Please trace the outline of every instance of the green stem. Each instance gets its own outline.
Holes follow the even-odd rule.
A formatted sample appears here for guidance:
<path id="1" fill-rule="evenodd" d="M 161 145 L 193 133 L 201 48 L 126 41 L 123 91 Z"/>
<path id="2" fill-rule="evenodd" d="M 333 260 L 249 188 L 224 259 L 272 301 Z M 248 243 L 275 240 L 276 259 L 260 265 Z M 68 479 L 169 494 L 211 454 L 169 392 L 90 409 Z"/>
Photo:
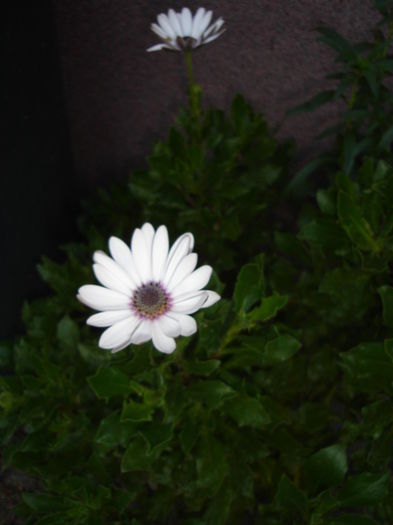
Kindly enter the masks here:
<path id="1" fill-rule="evenodd" d="M 189 84 L 189 98 L 190 108 L 193 115 L 197 123 L 199 124 L 200 114 L 199 102 L 198 97 L 198 90 L 197 85 L 194 80 L 193 68 L 192 61 L 192 54 L 191 50 L 185 50 L 185 56 L 188 76 Z"/>
<path id="2" fill-rule="evenodd" d="M 348 109 L 351 110 L 355 104 L 357 92 L 358 83 L 358 79 L 357 77 L 354 81 L 353 85 L 350 99 L 348 105 Z M 347 116 L 346 123 L 346 128 L 349 129 L 351 125 L 349 116 L 348 118 Z"/>

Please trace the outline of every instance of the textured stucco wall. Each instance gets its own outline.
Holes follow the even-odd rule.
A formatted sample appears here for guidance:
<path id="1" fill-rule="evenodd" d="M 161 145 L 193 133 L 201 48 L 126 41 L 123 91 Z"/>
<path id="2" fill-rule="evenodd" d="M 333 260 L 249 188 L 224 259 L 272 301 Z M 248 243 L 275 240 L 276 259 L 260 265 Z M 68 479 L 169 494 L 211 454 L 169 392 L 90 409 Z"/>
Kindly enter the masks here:
<path id="1" fill-rule="evenodd" d="M 186 79 L 183 58 L 180 53 L 161 52 L 148 54 L 145 49 L 159 40 L 148 28 L 158 12 L 187 5 L 194 11 L 201 2 L 130 0 L 53 0 L 62 59 L 74 158 L 81 186 L 87 187 L 121 177 L 134 167 L 143 165 L 143 158 L 150 150 L 154 139 L 164 136 L 176 113 L 179 103 L 183 102 Z M 322 24 L 333 26 L 352 41 L 366 37 L 378 15 L 371 7 L 371 0 L 221 0 L 203 2 L 204 7 L 213 9 L 215 16 L 221 16 L 226 20 L 227 32 L 215 42 L 199 49 L 194 56 L 195 77 L 203 86 L 206 100 L 210 103 L 226 108 L 236 91 L 243 93 L 258 110 L 262 110 L 271 126 L 277 124 L 288 109 L 310 97 L 326 85 L 324 75 L 332 70 L 334 54 L 316 39 L 315 28 Z M 286 121 L 280 132 L 280 137 L 294 136 L 298 143 L 297 165 L 314 155 L 316 150 L 311 141 L 320 129 L 333 119 L 337 109 L 331 106 L 316 113 L 294 117 Z"/>

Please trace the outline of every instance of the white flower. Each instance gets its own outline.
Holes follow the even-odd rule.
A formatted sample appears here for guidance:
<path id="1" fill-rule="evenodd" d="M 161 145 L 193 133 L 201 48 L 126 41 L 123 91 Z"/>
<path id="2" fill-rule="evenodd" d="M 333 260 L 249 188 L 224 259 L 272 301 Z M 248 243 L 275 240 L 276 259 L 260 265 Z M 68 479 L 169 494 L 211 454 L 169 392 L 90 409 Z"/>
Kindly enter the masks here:
<path id="1" fill-rule="evenodd" d="M 147 51 L 155 51 L 164 49 L 177 50 L 193 49 L 216 39 L 226 30 L 222 28 L 224 21 L 222 18 L 218 18 L 214 23 L 209 26 L 212 18 L 212 11 L 207 11 L 201 7 L 196 12 L 193 18 L 189 8 L 183 8 L 181 12 L 177 13 L 172 9 L 169 9 L 168 14 L 161 13 L 157 17 L 158 24 L 155 23 L 151 24 L 152 31 L 158 35 L 163 42 L 147 49 Z"/>
<path id="2" fill-rule="evenodd" d="M 93 269 L 96 277 L 103 286 L 93 285 L 84 285 L 78 291 L 78 299 L 83 303 L 100 312 L 87 318 L 87 324 L 98 327 L 109 327 L 102 334 L 99 341 L 99 346 L 114 353 L 123 349 L 130 344 L 142 344 L 152 339 L 153 344 L 159 352 L 172 353 L 176 346 L 174 338 L 180 335 L 189 336 L 197 331 L 196 321 L 189 315 L 202 308 L 209 307 L 219 300 L 220 296 L 215 292 L 201 289 L 208 283 L 213 269 L 206 265 L 195 270 L 197 263 L 197 254 L 193 253 L 194 239 L 192 233 L 186 233 L 179 237 L 170 249 L 167 228 L 162 225 L 155 231 L 151 224 L 147 223 L 134 231 L 131 241 L 131 249 L 119 238 L 113 237 L 109 238 L 109 250 L 112 258 L 101 251 L 96 251 L 93 256 Z"/>

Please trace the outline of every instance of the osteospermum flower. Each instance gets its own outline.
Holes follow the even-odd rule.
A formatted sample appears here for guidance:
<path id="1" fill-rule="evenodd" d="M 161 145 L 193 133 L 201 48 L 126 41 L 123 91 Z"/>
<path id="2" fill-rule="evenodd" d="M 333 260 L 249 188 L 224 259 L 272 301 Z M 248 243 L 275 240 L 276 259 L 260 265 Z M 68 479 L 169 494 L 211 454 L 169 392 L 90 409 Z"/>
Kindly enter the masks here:
<path id="1" fill-rule="evenodd" d="M 207 11 L 201 7 L 196 12 L 194 18 L 189 8 L 183 8 L 181 12 L 176 13 L 173 9 L 169 9 L 168 14 L 161 13 L 157 17 L 158 24 L 154 23 L 151 26 L 152 31 L 158 35 L 163 42 L 155 45 L 147 49 L 147 51 L 156 51 L 164 49 L 175 50 L 183 50 L 195 48 L 212 41 L 219 37 L 225 30 L 223 28 L 224 22 L 222 18 L 218 18 L 213 24 L 209 25 L 212 18 L 212 11 Z"/>
<path id="2" fill-rule="evenodd" d="M 194 239 L 192 233 L 186 233 L 179 237 L 170 249 L 167 228 L 162 225 L 155 231 L 151 224 L 145 223 L 141 228 L 134 231 L 131 241 L 131 249 L 119 238 L 113 237 L 109 238 L 109 250 L 112 258 L 101 251 L 96 251 L 93 256 L 93 269 L 96 277 L 103 286 L 93 285 L 84 285 L 78 291 L 77 297 L 81 302 L 94 309 L 100 311 L 87 319 L 87 324 L 98 327 L 107 327 L 99 339 L 99 347 L 116 352 L 131 344 L 142 344 L 152 339 L 153 344 L 160 352 L 172 353 L 176 346 L 174 338 L 181 335 L 189 336 L 197 331 L 196 320 L 189 315 L 202 308 L 209 307 L 219 300 L 220 296 L 215 292 L 203 289 L 210 279 L 212 268 L 206 265 L 195 270 L 197 263 L 197 254 L 193 253 Z"/>

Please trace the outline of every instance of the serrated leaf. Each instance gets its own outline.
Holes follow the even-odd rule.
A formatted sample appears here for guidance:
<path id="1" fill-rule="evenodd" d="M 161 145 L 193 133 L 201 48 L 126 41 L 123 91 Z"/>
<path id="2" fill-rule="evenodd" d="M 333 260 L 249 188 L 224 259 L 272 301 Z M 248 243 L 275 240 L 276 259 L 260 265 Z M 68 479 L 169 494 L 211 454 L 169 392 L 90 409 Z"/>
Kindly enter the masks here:
<path id="1" fill-rule="evenodd" d="M 346 453 L 345 447 L 340 444 L 336 444 L 324 448 L 315 453 L 307 460 L 305 468 L 307 473 L 308 483 L 311 488 L 329 488 L 338 485 L 343 481 L 348 469 Z"/>
<path id="2" fill-rule="evenodd" d="M 121 421 L 129 421 L 136 422 L 147 421 L 151 421 L 154 413 L 155 407 L 153 404 L 140 402 L 131 401 L 124 403 L 121 415 Z"/>
<path id="3" fill-rule="evenodd" d="M 221 365 L 221 361 L 215 359 L 211 359 L 206 361 L 186 361 L 184 365 L 186 371 L 190 374 L 204 376 L 206 377 L 211 375 Z"/>
<path id="4" fill-rule="evenodd" d="M 300 113 L 310 112 L 333 100 L 335 95 L 335 91 L 331 90 L 327 90 L 319 93 L 306 102 L 299 105 L 294 108 L 287 111 L 287 116 L 293 116 Z"/>
<path id="5" fill-rule="evenodd" d="M 264 279 L 262 263 L 248 263 L 241 268 L 236 281 L 234 296 L 235 308 L 236 312 L 247 312 L 255 303 L 261 299 L 264 291 Z"/>
<path id="6" fill-rule="evenodd" d="M 123 422 L 120 419 L 120 414 L 116 412 L 103 419 L 100 424 L 95 439 L 96 442 L 110 447 L 114 447 L 119 445 L 126 446 L 131 438 L 138 432 L 138 425 L 132 422 L 127 421 Z"/>
<path id="7" fill-rule="evenodd" d="M 188 392 L 189 397 L 195 402 L 205 403 L 209 409 L 216 409 L 227 399 L 235 395 L 235 391 L 230 386 L 223 382 L 218 380 L 207 380 L 203 381 L 200 381 L 189 387 Z"/>
<path id="8" fill-rule="evenodd" d="M 264 353 L 264 358 L 266 362 L 270 364 L 281 363 L 286 361 L 292 357 L 302 347 L 302 343 L 292 336 L 287 334 L 277 337 L 267 342 L 265 346 Z"/>
<path id="9" fill-rule="evenodd" d="M 125 472 L 143 470 L 150 470 L 153 464 L 156 459 L 156 455 L 154 453 L 150 453 L 150 448 L 145 439 L 141 436 L 137 436 L 129 445 L 122 457 L 121 464 L 121 472 Z"/>
<path id="10" fill-rule="evenodd" d="M 393 287 L 386 285 L 378 288 L 378 292 L 380 296 L 382 301 L 383 311 L 383 320 L 385 325 L 390 328 L 393 328 Z"/>
<path id="11" fill-rule="evenodd" d="M 182 429 L 179 435 L 179 439 L 180 443 L 182 449 L 185 454 L 189 454 L 192 449 L 197 441 L 199 436 L 200 428 L 200 423 L 190 418 L 190 419 L 183 421 Z"/>
<path id="12" fill-rule="evenodd" d="M 289 296 L 285 295 L 280 295 L 275 292 L 272 296 L 264 297 L 261 302 L 260 306 L 252 310 L 250 314 L 252 321 L 265 321 L 269 320 L 273 318 L 277 315 L 278 311 L 285 307 L 288 301 Z"/>
<path id="13" fill-rule="evenodd" d="M 232 398 L 225 404 L 224 411 L 240 426 L 238 427 L 249 426 L 255 428 L 263 428 L 270 423 L 270 417 L 263 406 L 262 402 L 245 394 L 239 394 Z"/>
<path id="14" fill-rule="evenodd" d="M 354 201 L 350 195 L 340 190 L 338 194 L 337 209 L 340 222 L 342 226 L 345 230 L 349 238 L 360 248 L 367 251 L 375 250 L 376 246 L 370 226 L 363 216 L 361 209 Z"/>
<path id="15" fill-rule="evenodd" d="M 108 399 L 114 396 L 122 396 L 131 392 L 131 389 L 129 385 L 129 379 L 127 375 L 114 367 L 100 367 L 96 374 L 87 378 L 88 383 L 99 399 Z"/>
<path id="16" fill-rule="evenodd" d="M 219 489 L 228 471 L 228 467 L 225 450 L 222 443 L 212 436 L 207 436 L 202 443 L 198 453 L 196 461 L 197 475 L 197 486 L 202 489 L 207 489 L 210 495 L 214 495 Z"/>
<path id="17" fill-rule="evenodd" d="M 71 318 L 65 315 L 57 325 L 57 338 L 60 344 L 64 349 L 69 350 L 76 350 L 79 338 L 79 330 L 78 326 L 76 322 L 70 319 Z"/>
<path id="18" fill-rule="evenodd" d="M 385 500 L 388 494 L 390 479 L 391 478 L 389 473 L 377 474 L 366 472 L 352 477 L 346 482 L 346 483 L 338 496 L 338 500 L 342 506 L 365 506 L 374 505 Z"/>
<path id="19" fill-rule="evenodd" d="M 146 441 L 148 445 L 150 454 L 158 455 L 160 449 L 167 445 L 171 440 L 173 435 L 173 425 L 164 423 L 157 422 L 153 422 L 145 426 L 140 430 L 141 435 Z"/>
<path id="20" fill-rule="evenodd" d="M 287 512 L 297 512 L 302 514 L 306 511 L 307 507 L 307 498 L 293 483 L 284 473 L 279 482 L 277 492 L 275 498 L 275 503 L 282 511 Z"/>
<path id="21" fill-rule="evenodd" d="M 332 521 L 329 521 L 327 525 L 379 525 L 378 523 L 369 517 L 363 515 L 353 514 L 346 514 L 340 516 Z"/>

